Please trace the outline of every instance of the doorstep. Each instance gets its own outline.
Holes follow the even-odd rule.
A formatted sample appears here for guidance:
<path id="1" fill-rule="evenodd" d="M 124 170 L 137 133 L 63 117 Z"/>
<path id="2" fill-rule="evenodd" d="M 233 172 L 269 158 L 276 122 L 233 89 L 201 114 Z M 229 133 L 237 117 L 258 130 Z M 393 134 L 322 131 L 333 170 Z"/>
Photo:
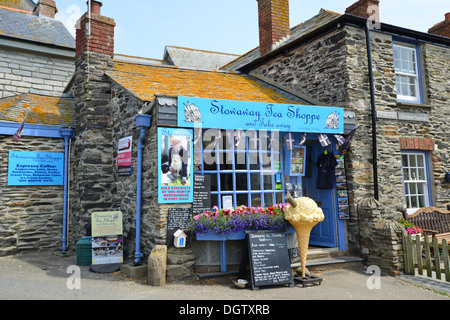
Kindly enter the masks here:
<path id="1" fill-rule="evenodd" d="M 341 251 L 336 248 L 314 248 L 308 250 L 308 254 L 306 263 L 306 267 L 311 271 L 320 271 L 333 269 L 337 269 L 352 268 L 357 266 L 361 266 L 363 259 L 359 257 L 351 256 L 345 251 Z M 298 263 L 291 264 L 291 268 L 298 268 L 302 265 L 299 261 Z"/>

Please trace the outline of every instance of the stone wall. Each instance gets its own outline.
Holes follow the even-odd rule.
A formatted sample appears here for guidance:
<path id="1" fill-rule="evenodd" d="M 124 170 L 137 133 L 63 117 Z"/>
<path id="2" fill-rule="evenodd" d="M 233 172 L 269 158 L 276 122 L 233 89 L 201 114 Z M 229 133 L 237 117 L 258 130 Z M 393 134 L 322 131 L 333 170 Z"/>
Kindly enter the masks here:
<path id="1" fill-rule="evenodd" d="M 12 96 L 23 93 L 28 93 L 30 89 L 42 90 L 56 93 L 64 90 L 74 72 L 74 63 L 73 59 L 66 58 L 60 58 L 52 56 L 11 49 L 0 48 L 0 98 Z"/>
<path id="2" fill-rule="evenodd" d="M 14 143 L 9 136 L 0 135 L 0 256 L 10 255 L 21 251 L 49 249 L 54 250 L 61 248 L 63 209 L 63 186 L 7 186 L 9 151 L 46 152 L 64 152 L 63 139 L 40 138 L 23 136 L 19 143 Z"/>
<path id="3" fill-rule="evenodd" d="M 359 237 L 361 226 L 358 222 L 358 200 L 374 197 L 371 110 L 368 65 L 365 34 L 364 29 L 351 26 L 342 26 L 336 30 L 313 41 L 296 48 L 252 71 L 255 76 L 285 88 L 314 103 L 349 108 L 356 112 L 356 121 L 360 126 L 355 135 L 346 158 L 349 199 L 351 211 L 351 219 L 347 222 L 348 238 L 348 247 L 351 252 L 360 252 Z M 406 207 L 403 184 L 400 139 L 410 137 L 433 140 L 438 148 L 429 152 L 432 175 L 433 202 L 435 206 L 445 208 L 449 201 L 449 184 L 445 183 L 444 175 L 449 166 L 449 157 L 450 145 L 448 140 L 450 109 L 447 104 L 450 98 L 448 87 L 448 75 L 450 56 L 450 49 L 430 44 L 421 44 L 422 75 L 424 86 L 425 103 L 420 105 L 398 103 L 396 97 L 395 74 L 393 63 L 392 36 L 371 30 L 372 56 L 376 106 L 378 115 L 377 126 L 378 165 L 380 202 L 390 213 L 389 218 L 393 221 L 401 218 L 400 211 Z"/>

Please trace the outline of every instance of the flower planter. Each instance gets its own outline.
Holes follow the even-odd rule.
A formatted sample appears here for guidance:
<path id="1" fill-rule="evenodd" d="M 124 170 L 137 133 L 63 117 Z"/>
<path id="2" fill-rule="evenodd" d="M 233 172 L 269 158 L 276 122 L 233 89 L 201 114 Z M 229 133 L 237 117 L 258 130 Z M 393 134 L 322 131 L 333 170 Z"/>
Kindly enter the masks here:
<path id="1" fill-rule="evenodd" d="M 216 241 L 237 240 L 244 240 L 246 236 L 245 232 L 243 229 L 242 231 L 226 234 L 221 234 L 219 235 L 213 232 L 210 232 L 202 234 L 196 234 L 195 236 L 196 240 L 201 241 Z M 291 225 L 286 232 L 288 234 L 295 233 L 295 230 Z"/>

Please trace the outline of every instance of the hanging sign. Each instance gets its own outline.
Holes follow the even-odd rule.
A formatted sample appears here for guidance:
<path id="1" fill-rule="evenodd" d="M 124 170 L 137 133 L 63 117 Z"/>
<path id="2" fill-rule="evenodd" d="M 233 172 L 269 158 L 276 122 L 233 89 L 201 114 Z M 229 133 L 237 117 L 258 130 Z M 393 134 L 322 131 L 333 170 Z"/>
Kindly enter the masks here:
<path id="1" fill-rule="evenodd" d="M 192 146 L 193 133 L 191 129 L 163 128 L 158 128 L 158 166 L 159 170 L 158 185 L 158 199 L 159 203 L 193 203 L 193 161 L 192 157 L 193 153 L 193 144 Z"/>
<path id="2" fill-rule="evenodd" d="M 132 172 L 132 136 L 131 136 L 120 139 L 118 145 L 117 155 L 118 175 L 121 176 L 131 176 Z"/>
<path id="3" fill-rule="evenodd" d="M 39 186 L 62 185 L 64 184 L 64 154 L 62 153 L 25 152 L 13 151 L 9 151 L 8 176 L 8 186 Z"/>
<path id="4" fill-rule="evenodd" d="M 123 263 L 123 243 L 122 212 L 118 211 L 113 211 L 111 212 L 96 212 L 92 213 L 91 220 L 92 248 L 92 265 Z"/>
<path id="5" fill-rule="evenodd" d="M 344 133 L 344 109 L 340 108 L 302 105 L 296 105 L 226 100 L 211 99 L 187 97 L 178 97 L 178 127 L 199 127 L 206 128 L 256 130 L 277 130 L 287 132 L 321 133 L 332 134 L 340 134 Z"/>

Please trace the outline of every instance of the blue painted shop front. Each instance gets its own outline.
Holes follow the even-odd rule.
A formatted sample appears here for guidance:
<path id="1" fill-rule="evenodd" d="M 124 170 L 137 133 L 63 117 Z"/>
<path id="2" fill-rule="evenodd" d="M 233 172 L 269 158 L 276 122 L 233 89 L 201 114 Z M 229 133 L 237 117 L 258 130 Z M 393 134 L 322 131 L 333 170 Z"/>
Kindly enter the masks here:
<path id="1" fill-rule="evenodd" d="M 286 203 L 285 196 L 288 192 L 295 197 L 305 196 L 313 199 L 324 212 L 325 220 L 317 225 L 311 233 L 310 245 L 341 250 L 346 250 L 345 221 L 348 216 L 348 204 L 343 157 L 338 156 L 338 139 L 344 132 L 343 108 L 271 104 L 237 101 L 178 97 L 178 128 L 187 128 L 192 136 L 191 145 L 187 140 L 182 142 L 182 148 L 194 150 L 190 160 L 193 165 L 193 175 L 207 176 L 209 182 L 209 208 L 216 206 L 220 209 L 236 208 L 243 205 L 250 207 L 268 207 L 278 203 Z M 227 260 L 231 265 L 230 252 L 238 253 L 239 244 L 233 244 L 246 237 L 238 234 L 222 235 L 207 234 L 197 236 L 193 250 L 203 254 L 210 249 L 220 254 L 213 253 L 211 259 L 205 259 L 204 265 L 213 265 L 219 258 L 222 272 L 227 272 Z M 332 170 L 327 171 L 328 186 L 318 185 L 319 163 L 324 159 L 335 159 L 328 164 Z M 167 142 L 174 140 L 168 136 L 162 149 L 169 149 Z M 326 138 L 328 142 L 325 147 L 319 141 Z M 235 254 L 234 262 L 238 262 L 240 258 L 239 254 Z M 193 205 L 194 215 L 200 213 Z"/>

